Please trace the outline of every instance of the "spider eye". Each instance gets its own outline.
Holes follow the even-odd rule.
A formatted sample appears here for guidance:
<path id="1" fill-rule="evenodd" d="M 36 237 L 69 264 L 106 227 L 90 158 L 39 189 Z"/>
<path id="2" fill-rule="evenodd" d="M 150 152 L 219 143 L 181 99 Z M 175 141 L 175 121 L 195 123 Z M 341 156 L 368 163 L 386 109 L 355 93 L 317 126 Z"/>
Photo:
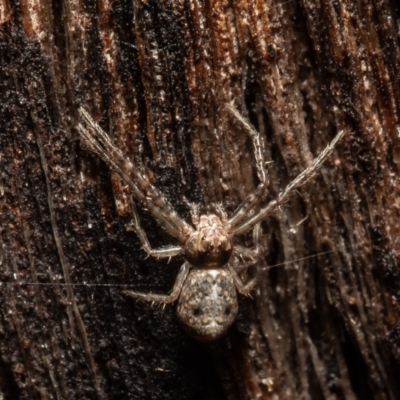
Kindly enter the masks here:
<path id="1" fill-rule="evenodd" d="M 206 236 L 203 236 L 201 239 L 202 241 L 206 240 Z"/>

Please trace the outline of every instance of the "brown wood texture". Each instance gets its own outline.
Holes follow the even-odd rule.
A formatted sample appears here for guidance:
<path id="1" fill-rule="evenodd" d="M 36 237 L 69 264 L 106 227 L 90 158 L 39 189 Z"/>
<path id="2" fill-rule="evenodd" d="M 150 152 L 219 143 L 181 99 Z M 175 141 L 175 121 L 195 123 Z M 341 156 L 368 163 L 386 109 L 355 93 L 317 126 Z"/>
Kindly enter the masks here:
<path id="1" fill-rule="evenodd" d="M 400 138 L 400 84 L 399 7 L 394 0 L 298 0 L 290 1 L 232 0 L 102 0 L 0 0 L 0 331 L 0 399 L 396 399 L 400 398 L 400 238 Z M 137 290 L 167 293 L 171 288 L 183 258 L 170 261 L 147 259 L 135 234 L 129 230 L 129 191 L 109 168 L 81 144 L 76 129 L 79 105 L 84 107 L 125 153 L 165 195 L 179 213 L 189 221 L 188 201 L 208 205 L 221 201 L 230 213 L 258 183 L 250 140 L 243 128 L 228 115 L 225 105 L 233 103 L 261 134 L 271 180 L 267 200 L 272 199 L 318 155 L 340 129 L 347 134 L 321 169 L 279 212 L 263 222 L 263 271 L 252 299 L 241 298 L 238 320 L 225 338 L 211 345 L 197 344 L 181 331 L 171 305 L 164 309 L 124 297 L 121 284 L 132 284 Z M 154 247 L 175 242 L 161 230 L 145 209 L 140 209 L 142 223 Z M 251 246 L 250 235 L 237 240 Z"/>

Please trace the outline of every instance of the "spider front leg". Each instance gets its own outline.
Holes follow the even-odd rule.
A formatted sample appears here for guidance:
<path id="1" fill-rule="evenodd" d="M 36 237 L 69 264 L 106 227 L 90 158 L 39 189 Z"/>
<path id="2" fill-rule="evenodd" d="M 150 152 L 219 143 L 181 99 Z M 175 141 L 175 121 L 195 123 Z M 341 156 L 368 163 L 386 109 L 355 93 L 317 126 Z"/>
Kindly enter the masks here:
<path id="1" fill-rule="evenodd" d="M 77 124 L 77 129 L 83 140 L 90 149 L 101 157 L 120 177 L 130 188 L 135 199 L 144 205 L 158 222 L 162 228 L 166 230 L 169 234 L 179 240 L 180 243 L 185 243 L 188 235 L 194 233 L 194 229 L 181 218 L 178 215 L 161 192 L 148 181 L 122 153 L 115 145 L 111 139 L 81 106 L 78 111 L 83 123 Z"/>
<path id="2" fill-rule="evenodd" d="M 145 293 L 130 291 L 123 291 L 124 294 L 135 298 L 147 301 L 154 302 L 162 303 L 166 304 L 171 303 L 177 300 L 180 294 L 183 284 L 187 277 L 190 270 L 189 264 L 185 262 L 182 266 L 179 272 L 170 295 L 165 295 L 149 293 Z"/>
<path id="3" fill-rule="evenodd" d="M 256 162 L 257 174 L 260 182 L 255 191 L 246 197 L 236 210 L 234 212 L 226 223 L 227 226 L 233 227 L 240 223 L 248 214 L 251 209 L 262 200 L 265 195 L 269 183 L 268 174 L 265 168 L 265 163 L 262 148 L 260 134 L 253 128 L 249 124 L 238 112 L 233 106 L 227 106 L 227 108 L 236 119 L 239 120 L 246 130 L 252 140 L 254 149 L 254 154 Z"/>
<path id="4" fill-rule="evenodd" d="M 156 249 L 152 248 L 145 232 L 140 225 L 140 221 L 138 213 L 135 202 L 131 199 L 131 211 L 133 219 L 132 222 L 132 228 L 136 233 L 142 245 L 143 250 L 150 256 L 157 258 L 163 258 L 172 257 L 178 255 L 182 250 L 182 246 L 168 246 Z"/>
<path id="5" fill-rule="evenodd" d="M 287 201 L 295 190 L 304 184 L 313 177 L 316 172 L 321 168 L 322 164 L 333 151 L 336 145 L 344 135 L 346 131 L 340 131 L 331 142 L 326 147 L 314 161 L 311 165 L 302 172 L 279 194 L 277 199 L 271 201 L 264 207 L 254 214 L 246 217 L 241 223 L 232 229 L 232 235 L 238 235 L 243 234 L 261 221 L 266 218 Z"/>

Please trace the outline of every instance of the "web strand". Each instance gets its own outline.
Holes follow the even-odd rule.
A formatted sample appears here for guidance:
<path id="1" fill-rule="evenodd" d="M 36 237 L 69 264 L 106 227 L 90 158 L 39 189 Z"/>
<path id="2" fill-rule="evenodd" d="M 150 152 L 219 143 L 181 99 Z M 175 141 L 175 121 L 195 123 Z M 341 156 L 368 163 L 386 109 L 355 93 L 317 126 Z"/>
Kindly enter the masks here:
<path id="1" fill-rule="evenodd" d="M 273 268 L 282 267 L 301 261 L 318 257 L 320 256 L 329 254 L 337 252 L 336 248 L 335 250 L 331 250 L 326 252 L 323 252 L 308 256 L 300 258 L 293 260 L 287 261 L 282 263 L 276 264 L 270 266 L 266 266 L 261 268 L 261 273 L 265 272 Z"/>
<path id="2" fill-rule="evenodd" d="M 60 283 L 54 282 L 55 283 L 49 282 L 15 282 L 17 281 L 11 282 L 6 282 L 2 281 L 4 282 L 0 282 L 0 287 L 1 285 L 10 286 L 71 286 L 78 287 L 76 286 L 93 287 L 125 287 L 123 288 L 130 287 L 137 287 L 137 285 L 129 284 L 107 284 L 85 283 L 64 283 L 58 282 Z"/>
<path id="3" fill-rule="evenodd" d="M 10 281 L 8 282 L 4 281 L 0 282 L 0 286 L 4 285 L 5 286 L 61 286 L 84 287 L 109 287 L 132 288 L 137 288 L 138 285 L 130 284 L 103 283 L 74 283 L 52 282 L 28 282 L 24 281 L 20 282 L 14 281 Z M 302 261 L 337 252 L 336 248 L 335 250 L 327 251 L 289 261 L 260 268 L 262 274 L 268 271 L 273 268 L 283 267 L 297 262 Z"/>

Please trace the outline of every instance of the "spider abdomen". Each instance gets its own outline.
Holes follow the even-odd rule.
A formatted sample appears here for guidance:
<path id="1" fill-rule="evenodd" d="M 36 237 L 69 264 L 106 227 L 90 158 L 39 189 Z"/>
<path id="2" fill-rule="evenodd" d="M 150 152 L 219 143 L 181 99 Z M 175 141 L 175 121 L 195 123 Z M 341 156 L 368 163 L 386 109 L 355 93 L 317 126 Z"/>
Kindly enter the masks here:
<path id="1" fill-rule="evenodd" d="M 192 269 L 189 274 L 184 283 L 177 304 L 177 315 L 179 320 L 191 336 L 200 341 L 213 341 L 225 334 L 234 321 L 238 310 L 237 294 L 234 282 L 231 274 L 223 269 Z"/>

